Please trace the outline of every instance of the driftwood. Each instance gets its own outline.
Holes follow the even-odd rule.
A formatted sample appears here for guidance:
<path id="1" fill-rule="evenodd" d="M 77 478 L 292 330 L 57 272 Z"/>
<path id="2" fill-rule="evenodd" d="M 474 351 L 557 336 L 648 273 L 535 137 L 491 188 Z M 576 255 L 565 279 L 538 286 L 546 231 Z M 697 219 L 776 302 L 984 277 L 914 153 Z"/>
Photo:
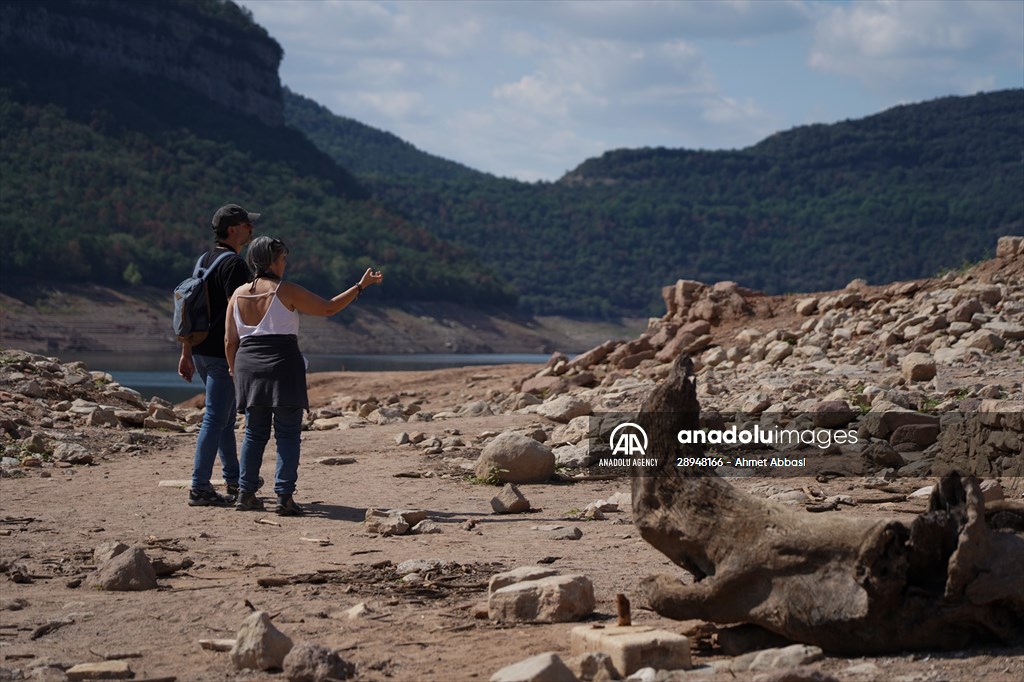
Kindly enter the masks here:
<path id="1" fill-rule="evenodd" d="M 928 510 L 908 525 L 894 520 L 874 520 L 838 514 L 809 514 L 745 494 L 708 469 L 675 467 L 677 455 L 701 456 L 701 446 L 680 446 L 675 437 L 680 429 L 698 429 L 699 411 L 691 362 L 681 356 L 664 382 L 649 396 L 637 421 L 651 439 L 646 456 L 658 458 L 657 468 L 633 468 L 633 515 L 643 538 L 693 576 L 693 584 L 684 584 L 680 575 L 655 575 L 641 581 L 641 592 L 655 612 L 674 619 L 700 619 L 723 624 L 751 623 L 795 641 L 816 645 L 835 653 L 866 654 L 925 648 L 959 648 L 979 642 L 1020 643 L 1024 638 L 1024 508 L 1019 504 L 1003 504 L 986 515 L 977 480 L 950 475 L 935 486 Z"/>

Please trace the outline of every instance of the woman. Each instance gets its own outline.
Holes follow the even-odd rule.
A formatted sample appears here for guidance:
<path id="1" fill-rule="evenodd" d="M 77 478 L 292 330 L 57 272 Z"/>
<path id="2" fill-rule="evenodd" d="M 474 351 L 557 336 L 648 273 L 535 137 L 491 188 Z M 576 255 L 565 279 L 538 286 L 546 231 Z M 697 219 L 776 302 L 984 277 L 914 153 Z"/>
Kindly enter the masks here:
<path id="1" fill-rule="evenodd" d="M 228 305 L 225 344 L 227 362 L 236 387 L 238 412 L 246 414 L 246 429 L 240 456 L 239 496 L 236 503 L 236 510 L 263 510 L 265 505 L 255 496 L 261 482 L 259 475 L 265 449 L 273 425 L 277 449 L 277 459 L 274 490 L 278 497 L 276 512 L 283 515 L 299 515 L 304 512 L 293 500 L 300 452 L 300 436 L 304 410 L 308 408 L 305 370 L 307 366 L 297 344 L 298 313 L 325 316 L 333 315 L 352 303 L 366 287 L 382 282 L 382 273 L 368 268 L 359 283 L 327 301 L 297 284 L 284 281 L 288 249 L 280 239 L 257 237 L 250 245 L 246 260 L 256 279 L 235 289 Z"/>

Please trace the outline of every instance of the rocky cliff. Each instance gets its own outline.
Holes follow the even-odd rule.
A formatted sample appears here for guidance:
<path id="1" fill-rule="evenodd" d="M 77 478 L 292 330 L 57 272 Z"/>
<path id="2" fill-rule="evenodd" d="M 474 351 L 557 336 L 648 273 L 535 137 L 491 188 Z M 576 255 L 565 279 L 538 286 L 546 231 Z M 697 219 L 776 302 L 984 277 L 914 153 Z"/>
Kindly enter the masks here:
<path id="1" fill-rule="evenodd" d="M 7 2 L 0 4 L 0 37 L 5 59 L 33 59 L 33 54 L 88 64 L 107 71 L 126 72 L 182 84 L 232 111 L 252 116 L 271 126 L 283 126 L 282 90 L 277 70 L 283 54 L 282 48 L 242 9 L 228 0 L 169 0 L 146 2 L 119 0 L 37 0 L 33 2 Z"/>

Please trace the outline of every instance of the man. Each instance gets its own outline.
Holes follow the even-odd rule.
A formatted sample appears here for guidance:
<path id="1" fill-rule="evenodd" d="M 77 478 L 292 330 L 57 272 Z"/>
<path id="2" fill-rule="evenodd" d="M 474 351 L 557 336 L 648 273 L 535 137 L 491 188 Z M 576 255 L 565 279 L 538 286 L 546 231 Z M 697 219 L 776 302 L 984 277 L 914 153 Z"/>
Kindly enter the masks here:
<path id="1" fill-rule="evenodd" d="M 227 506 L 233 504 L 238 492 L 239 467 L 234 429 L 236 410 L 235 390 L 225 356 L 225 317 L 229 298 L 235 289 L 251 280 L 250 270 L 238 252 L 252 240 L 253 223 L 261 214 L 248 212 L 237 204 L 227 204 L 213 215 L 212 226 L 217 245 L 204 257 L 203 264 L 207 266 L 226 250 L 234 254 L 221 261 L 207 279 L 211 316 L 209 333 L 206 339 L 194 347 L 183 343 L 178 370 L 180 376 L 190 383 L 196 370 L 205 385 L 205 413 L 198 437 L 188 502 L 189 506 Z M 228 496 L 219 495 L 211 485 L 212 470 L 219 451 Z"/>

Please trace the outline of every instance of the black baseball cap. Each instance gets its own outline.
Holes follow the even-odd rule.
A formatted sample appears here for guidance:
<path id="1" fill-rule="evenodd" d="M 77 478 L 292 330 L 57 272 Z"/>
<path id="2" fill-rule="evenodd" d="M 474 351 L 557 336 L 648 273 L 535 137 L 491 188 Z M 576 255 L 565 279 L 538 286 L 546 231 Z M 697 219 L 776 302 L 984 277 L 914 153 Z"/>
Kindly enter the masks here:
<path id="1" fill-rule="evenodd" d="M 235 225 L 250 223 L 250 224 L 259 218 L 261 214 L 259 213 L 248 212 L 237 204 L 227 204 L 218 209 L 214 215 L 212 221 L 212 226 L 214 230 L 225 229 Z"/>

